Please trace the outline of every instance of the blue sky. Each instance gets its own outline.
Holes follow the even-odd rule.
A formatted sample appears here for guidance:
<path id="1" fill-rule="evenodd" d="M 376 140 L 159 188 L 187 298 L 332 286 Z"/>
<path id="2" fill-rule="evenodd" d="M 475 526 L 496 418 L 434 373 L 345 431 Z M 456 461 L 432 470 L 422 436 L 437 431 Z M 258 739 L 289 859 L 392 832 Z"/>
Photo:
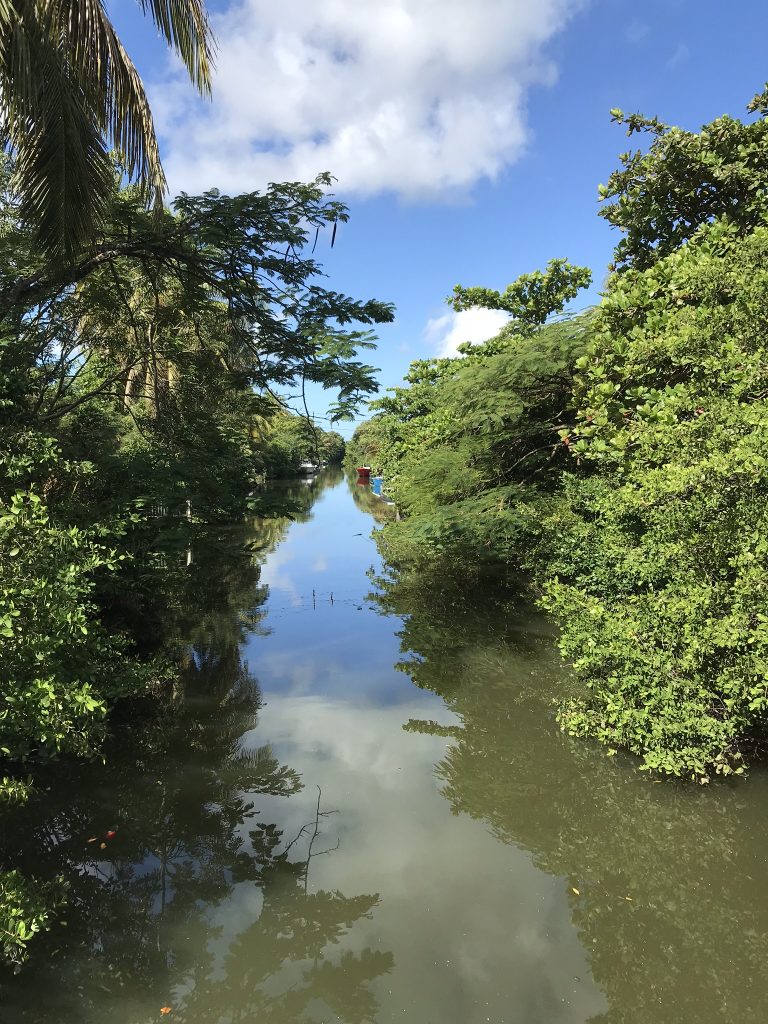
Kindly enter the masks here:
<path id="1" fill-rule="evenodd" d="M 629 141 L 609 119 L 610 107 L 637 110 L 692 129 L 722 113 L 743 114 L 746 103 L 768 78 L 768 6 L 755 0 L 733 4 L 704 0 L 496 0 L 383 0 L 367 5 L 354 0 L 220 0 L 209 3 L 220 44 L 212 104 L 198 100 L 133 2 L 112 0 L 112 15 L 147 85 L 161 136 L 161 149 L 172 188 L 195 192 L 215 185 L 228 192 L 260 188 L 268 180 L 305 178 L 326 169 L 340 178 L 336 193 L 350 205 L 351 221 L 339 230 L 335 248 L 321 254 L 332 287 L 356 296 L 388 299 L 397 305 L 397 322 L 381 329 L 379 350 L 373 354 L 383 388 L 398 384 L 411 360 L 447 352 L 462 339 L 478 340 L 494 326 L 488 315 L 452 314 L 443 301 L 455 283 L 498 287 L 560 255 L 592 268 L 595 282 L 578 306 L 596 300 L 617 235 L 597 215 L 596 185 L 606 179 Z M 324 413 L 323 395 L 314 396 L 315 412 Z"/>

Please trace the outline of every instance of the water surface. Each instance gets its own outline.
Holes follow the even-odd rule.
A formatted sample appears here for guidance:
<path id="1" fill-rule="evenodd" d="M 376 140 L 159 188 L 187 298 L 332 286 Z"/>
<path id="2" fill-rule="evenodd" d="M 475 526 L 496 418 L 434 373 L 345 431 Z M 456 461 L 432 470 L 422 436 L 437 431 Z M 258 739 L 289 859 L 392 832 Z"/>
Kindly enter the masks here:
<path id="1" fill-rule="evenodd" d="M 196 551 L 191 568 L 202 598 L 184 623 L 189 649 L 175 702 L 160 718 L 148 710 L 139 728 L 116 730 L 105 764 L 68 769 L 43 798 L 5 823 L 5 856 L 44 879 L 62 873 L 71 881 L 68 907 L 51 933 L 34 941 L 30 962 L 19 975 L 0 977 L 1 1024 L 134 1024 L 157 1019 L 198 1024 L 311 1024 L 409 1021 L 415 1024 L 754 1023 L 765 1019 L 767 946 L 766 775 L 757 770 L 747 782 L 697 789 L 652 782 L 624 761 L 562 736 L 553 721 L 552 702 L 569 685 L 545 623 L 504 593 L 452 580 L 401 579 L 381 565 L 369 534 L 380 504 L 342 479 L 331 477 L 301 487 L 310 511 L 296 519 L 247 525 L 253 557 L 224 567 L 219 552 Z M 104 850 L 87 839 L 117 831 Z"/>

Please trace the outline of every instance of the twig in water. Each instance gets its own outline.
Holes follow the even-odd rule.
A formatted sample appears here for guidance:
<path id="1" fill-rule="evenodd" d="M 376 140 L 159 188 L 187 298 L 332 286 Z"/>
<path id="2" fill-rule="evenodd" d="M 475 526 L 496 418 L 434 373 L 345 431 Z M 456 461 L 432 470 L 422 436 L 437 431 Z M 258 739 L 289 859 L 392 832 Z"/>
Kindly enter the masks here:
<path id="1" fill-rule="evenodd" d="M 311 860 L 313 856 L 312 849 L 315 839 L 320 835 L 319 824 L 320 817 L 324 817 L 334 813 L 338 813 L 338 810 L 321 811 L 320 806 L 322 793 L 320 785 L 317 785 L 318 795 L 314 825 L 314 831 L 309 843 L 308 852 L 304 877 L 304 891 L 306 896 L 308 887 L 308 876 Z M 322 851 L 324 853 L 331 851 Z M 316 853 L 314 856 L 320 855 Z"/>

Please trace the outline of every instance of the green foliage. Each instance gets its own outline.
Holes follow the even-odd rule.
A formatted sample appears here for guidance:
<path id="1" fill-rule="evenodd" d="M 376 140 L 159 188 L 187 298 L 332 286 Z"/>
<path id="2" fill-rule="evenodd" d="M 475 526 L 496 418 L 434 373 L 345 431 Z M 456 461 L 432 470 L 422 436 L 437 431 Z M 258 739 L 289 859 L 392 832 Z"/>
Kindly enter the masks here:
<path id="1" fill-rule="evenodd" d="M 15 763 L 32 755 L 84 754 L 96 749 L 109 705 L 123 693 L 141 690 L 147 675 L 127 655 L 137 638 L 110 634 L 97 621 L 115 604 L 117 587 L 106 582 L 109 574 L 136 579 L 153 563 L 151 519 L 142 525 L 136 511 L 156 519 L 178 516 L 210 522 L 243 515 L 252 485 L 278 462 L 282 469 L 319 451 L 326 435 L 301 418 L 282 414 L 273 390 L 315 381 L 338 391 L 337 415 L 350 415 L 359 396 L 376 388 L 371 368 L 355 360 L 358 347 L 371 348 L 370 333 L 349 326 L 391 319 L 391 306 L 373 301 L 361 302 L 317 286 L 318 264 L 301 253 L 311 230 L 347 217 L 344 206 L 324 196 L 322 184 L 271 186 L 265 195 L 180 197 L 176 215 L 149 217 L 135 188 L 113 192 L 110 226 L 98 250 L 65 267 L 40 256 L 12 201 L 0 208 L 3 244 L 0 250 L 0 371 L 0 435 L 4 451 L 0 481 L 0 628 L 4 641 L 0 666 L 0 752 Z M 143 563 L 137 574 L 124 572 L 130 555 Z M 328 452 L 338 458 L 339 438 L 328 438 Z M 282 428 L 296 436 L 283 444 Z"/>
<path id="2" fill-rule="evenodd" d="M 47 259 L 8 188 L 12 167 L 0 167 L 0 640 L 0 800 L 7 806 L 28 796 L 30 780 L 54 757 L 71 763 L 100 754 L 110 719 L 126 701 L 149 697 L 162 706 L 183 659 L 180 619 L 195 579 L 193 551 L 199 532 L 243 518 L 258 482 L 289 458 L 271 438 L 273 421 L 289 421 L 306 438 L 308 421 L 282 412 L 310 380 L 336 394 L 334 416 L 352 416 L 359 400 L 377 389 L 373 368 L 358 359 L 358 352 L 374 347 L 371 325 L 392 319 L 392 306 L 374 300 L 362 301 L 319 287 L 320 267 L 305 248 L 322 229 L 348 217 L 345 207 L 326 195 L 327 175 L 312 184 L 272 185 L 264 194 L 181 196 L 174 211 L 147 212 L 141 191 L 110 184 L 102 235 L 67 262 Z M 45 920 L 43 905 L 25 898 L 14 881 L 8 899 L 14 942 L 25 942 Z M 338 460 L 344 443 L 339 436 L 312 429 L 312 449 Z"/>
<path id="3" fill-rule="evenodd" d="M 8 811 L 1 855 L 35 879 L 34 888 L 22 878 L 28 893 L 54 896 L 57 878 L 68 881 L 66 927 L 36 950 L 17 979 L 1 973 L 3 1014 L 21 1021 L 40 1012 L 34 993 L 47 992 L 46 1011 L 59 1024 L 104 1019 L 118 1003 L 136 1020 L 156 1014 L 174 992 L 174 1014 L 213 1020 L 223 1007 L 239 1002 L 253 1018 L 302 1019 L 327 995 L 329 971 L 339 974 L 330 991 L 342 994 L 356 1021 L 373 1020 L 377 1012 L 369 981 L 392 967 L 391 955 L 338 953 L 348 929 L 374 912 L 379 898 L 373 893 L 326 891 L 316 885 L 318 859 L 329 847 L 311 841 L 315 823 L 329 820 L 295 768 L 281 761 L 269 745 L 252 745 L 247 737 L 258 735 L 262 693 L 244 657 L 249 638 L 261 632 L 267 588 L 260 583 L 261 555 L 280 541 L 291 520 L 275 516 L 206 530 L 193 540 L 193 561 L 179 576 L 176 607 L 165 612 L 185 654 L 173 684 L 159 700 L 118 708 L 105 762 L 75 762 L 64 780 L 49 769 L 40 771 L 45 797 Z M 228 939 L 226 962 L 211 953 L 211 913 L 247 890 L 259 899 L 261 912 Z M 310 518 L 312 502 L 340 476 L 327 473 L 311 482 L 273 487 L 298 518 Z M 286 800 L 301 804 L 289 832 L 281 822 Z M 274 990 L 275 973 L 300 974 Z M 150 620 L 164 614 L 158 606 L 150 610 Z M 104 836 L 105 848 L 88 838 Z"/>
<path id="4" fill-rule="evenodd" d="M 54 523 L 39 494 L 32 491 L 18 491 L 0 513 L 0 634 L 4 640 L 0 673 L 0 753 L 16 762 L 33 754 L 50 756 L 62 753 L 89 754 L 102 731 L 106 695 L 116 695 L 124 683 L 125 672 L 120 670 L 121 644 L 109 639 L 93 620 L 93 574 L 98 570 L 115 571 L 121 558 L 114 549 L 108 549 L 94 531 Z"/>
<path id="5" fill-rule="evenodd" d="M 120 153 L 127 175 L 139 182 L 148 200 L 159 202 L 166 188 L 152 116 L 141 79 L 108 17 L 102 1 L 82 3 L 23 0 L 1 0 L 0 11 L 0 132 L 15 157 L 14 191 L 18 194 L 25 221 L 35 225 L 38 243 L 56 258 L 72 258 L 86 244 L 93 243 L 109 203 L 111 171 L 110 146 Z M 209 90 L 213 41 L 202 0 L 141 0 L 140 6 L 149 13 L 161 35 L 185 65 L 193 82 L 203 93 Z"/>
<path id="6" fill-rule="evenodd" d="M 346 443 L 342 435 L 335 431 L 332 430 L 328 431 L 322 431 L 319 445 L 322 461 L 326 464 L 332 466 L 341 464 L 344 459 L 346 448 Z"/>
<path id="7" fill-rule="evenodd" d="M 589 688 L 587 696 L 562 712 L 565 728 L 637 752 L 646 768 L 704 778 L 712 768 L 720 772 L 741 771 L 743 743 L 761 727 L 768 709 L 768 542 L 768 460 L 768 356 L 763 325 L 768 317 L 768 229 L 761 227 L 742 240 L 720 223 L 701 229 L 690 243 L 643 272 L 629 271 L 613 282 L 596 321 L 595 341 L 583 362 L 576 389 L 580 407 L 577 429 L 570 435 L 572 450 L 600 473 L 569 488 L 558 518 L 559 552 L 548 570 L 546 602 L 562 624 L 562 647 Z"/>
<path id="8" fill-rule="evenodd" d="M 26 781 L 5 776 L 0 779 L 0 807 L 3 803 L 9 805 L 17 805 L 25 803 L 33 791 L 30 779 Z"/>
<path id="9" fill-rule="evenodd" d="M 620 156 L 622 167 L 611 175 L 606 185 L 599 186 L 599 198 L 606 203 L 599 214 L 625 234 L 615 249 L 614 266 L 644 269 L 689 241 L 701 226 L 720 218 L 744 234 L 763 222 L 766 215 L 766 186 L 768 182 L 768 150 L 767 91 L 753 100 L 748 109 L 760 113 L 760 119 L 747 123 L 725 115 L 704 126 L 698 133 L 664 125 L 655 118 L 624 114 L 619 108 L 611 111 L 613 121 L 627 126 L 627 134 L 646 133 L 653 139 L 648 151 L 632 150 Z"/>
<path id="10" fill-rule="evenodd" d="M 517 597 L 486 576 L 471 587 L 457 562 L 455 573 L 393 572 L 378 580 L 374 600 L 382 611 L 400 618 L 400 669 L 420 687 L 435 692 L 452 712 L 449 727 L 412 719 L 405 730 L 453 738 L 435 769 L 435 777 L 453 812 L 473 818 L 514 851 L 522 851 L 568 895 L 569 910 L 593 977 L 606 1001 L 604 1010 L 589 1018 L 590 1024 L 643 1024 L 660 1019 L 689 1024 L 700 1021 L 760 1021 L 762 1010 L 753 984 L 744 982 L 761 975 L 768 924 L 768 905 L 753 896 L 768 874 L 763 842 L 764 772 L 756 773 L 748 790 L 739 785 L 712 786 L 696 791 L 678 784 L 659 785 L 631 769 L 632 759 L 621 754 L 605 759 L 599 746 L 558 733 L 551 716 L 552 703 L 575 685 L 553 647 L 551 630 Z"/>
<path id="11" fill-rule="evenodd" d="M 595 313 L 570 323 L 541 326 L 541 309 L 529 324 L 514 323 L 486 346 L 465 349 L 466 359 L 414 364 L 405 387 L 379 402 L 380 413 L 356 433 L 353 452 L 384 471 L 405 519 L 383 530 L 382 547 L 396 565 L 463 564 L 472 573 L 488 561 L 530 572 L 541 601 L 561 627 L 560 645 L 581 688 L 561 700 L 559 722 L 567 732 L 634 753 L 645 770 L 697 780 L 743 772 L 749 755 L 763 746 L 768 713 L 768 352 L 764 336 L 768 315 L 768 235 L 765 201 L 768 167 L 768 91 L 750 105 L 762 118 L 747 124 L 721 117 L 696 134 L 614 110 L 614 119 L 653 136 L 648 152 L 628 154 L 600 194 L 611 202 L 601 213 L 624 232 L 605 299 Z M 556 309 L 559 266 L 550 266 L 551 292 L 540 274 L 522 279 L 502 294 L 484 289 L 455 290 L 458 309 L 476 302 L 522 315 L 529 294 L 545 294 Z"/>
<path id="12" fill-rule="evenodd" d="M 510 314 L 517 331 L 521 333 L 534 330 L 543 325 L 552 314 L 562 312 L 567 302 L 575 298 L 580 290 L 588 286 L 591 280 L 591 273 L 588 268 L 574 266 L 564 259 L 552 259 L 545 270 L 522 275 L 509 285 L 503 293 L 483 287 L 465 288 L 458 284 L 454 289 L 450 303 L 457 312 L 475 306 L 504 311 Z"/>
<path id="13" fill-rule="evenodd" d="M 398 561 L 402 551 L 421 559 L 462 557 L 475 564 L 502 559 L 529 569 L 542 538 L 541 519 L 571 461 L 559 435 L 568 415 L 575 362 L 586 351 L 590 328 L 590 314 L 552 323 L 536 331 L 520 333 L 504 329 L 499 336 L 469 350 L 464 358 L 413 363 L 407 379 L 411 387 L 399 388 L 373 405 L 383 411 L 358 429 L 352 442 L 352 458 L 366 460 L 386 476 L 388 490 L 406 518 L 383 531 L 388 557 Z"/>
<path id="14" fill-rule="evenodd" d="M 39 931 L 47 929 L 52 915 L 62 898 L 63 889 L 61 882 L 41 884 L 25 877 L 18 871 L 0 872 L 0 953 L 7 963 L 18 965 L 28 957 L 27 944 Z"/>
<path id="15" fill-rule="evenodd" d="M 301 464 L 307 462 L 317 465 L 340 463 L 344 457 L 345 445 L 343 438 L 336 432 L 326 431 L 314 423 L 311 419 L 283 410 L 274 415 L 269 424 L 266 437 L 265 466 L 268 477 L 293 477 L 299 472 Z"/>

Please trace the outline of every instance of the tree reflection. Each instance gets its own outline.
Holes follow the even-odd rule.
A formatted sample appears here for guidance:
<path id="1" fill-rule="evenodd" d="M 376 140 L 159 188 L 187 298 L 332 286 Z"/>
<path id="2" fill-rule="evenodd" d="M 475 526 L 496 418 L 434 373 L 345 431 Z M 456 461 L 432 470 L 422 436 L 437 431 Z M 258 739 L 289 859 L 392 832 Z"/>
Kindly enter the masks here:
<path id="1" fill-rule="evenodd" d="M 251 504 L 254 513 L 260 523 L 268 529 L 272 527 L 282 531 L 292 522 L 305 522 L 312 518 L 311 511 L 314 504 L 324 491 L 338 484 L 343 478 L 343 471 L 336 465 L 311 476 L 270 482 L 253 493 Z M 283 532 L 276 532 L 273 546 L 282 539 Z"/>
<path id="2" fill-rule="evenodd" d="M 325 1020 L 330 1009 L 334 1019 L 356 1024 L 375 1020 L 377 1004 L 368 984 L 393 968 L 392 954 L 366 949 L 359 953 L 342 952 L 335 961 L 329 958 L 328 948 L 337 945 L 358 920 L 369 918 L 379 901 L 377 894 L 347 898 L 337 891 L 306 893 L 305 880 L 310 861 L 288 861 L 285 849 L 277 853 L 281 838 L 280 832 L 268 825 L 251 834 L 251 839 L 261 852 L 263 904 L 257 921 L 244 930 L 228 948 L 223 964 L 223 978 L 212 984 L 198 985 L 184 1005 L 194 1020 L 218 1020 L 224 1006 L 227 1014 L 220 1019 L 274 1022 Z"/>
<path id="3" fill-rule="evenodd" d="M 396 513 L 394 505 L 389 504 L 373 493 L 369 483 L 358 483 L 354 476 L 349 479 L 349 489 L 356 506 L 369 515 L 380 525 L 395 519 Z"/>
<path id="4" fill-rule="evenodd" d="M 768 778 L 756 772 L 748 782 L 713 785 L 707 791 L 680 784 L 654 784 L 623 757 L 608 758 L 584 742 L 561 735 L 554 721 L 552 704 L 570 685 L 544 623 L 529 615 L 516 599 L 487 584 L 474 590 L 458 580 L 393 574 L 378 582 L 380 610 L 403 616 L 402 649 L 408 655 L 399 666 L 421 687 L 439 694 L 461 722 L 454 728 L 413 720 L 406 729 L 451 737 L 453 744 L 435 770 L 453 810 L 483 821 L 500 840 L 528 850 L 537 866 L 549 874 L 564 876 L 564 888 L 595 978 L 608 999 L 609 1011 L 594 1020 L 606 1024 L 643 1024 L 654 1019 L 686 1024 L 763 1021 L 768 988 L 764 965 L 768 930 L 768 903 L 759 896 L 768 884 L 765 844 L 764 803 Z"/>
<path id="5" fill-rule="evenodd" d="M 392 955 L 368 950 L 331 957 L 331 950 L 358 921 L 371 916 L 379 896 L 305 891 L 311 858 L 306 842 L 288 843 L 275 823 L 257 821 L 259 796 L 291 796 L 302 789 L 295 772 L 279 763 L 267 746 L 245 751 L 239 744 L 237 726 L 252 726 L 257 691 L 245 675 L 242 688 L 232 696 L 226 719 L 231 733 L 220 737 L 205 721 L 211 708 L 201 706 L 162 744 L 148 738 L 133 765 L 118 757 L 107 777 L 78 779 L 76 801 L 63 801 L 40 822 L 29 814 L 19 823 L 25 854 L 34 853 L 36 875 L 47 878 L 62 870 L 72 879 L 68 925 L 39 940 L 33 959 L 20 976 L 3 980 L 3 1024 L 49 1020 L 61 1024 L 108 1019 L 134 1024 L 168 1004 L 187 1021 L 273 1021 L 324 1020 L 329 1008 L 336 1019 L 358 1024 L 375 1019 L 376 1004 L 367 984 L 392 967 Z M 120 825 L 105 852 L 86 842 L 89 830 L 104 836 L 104 823 Z M 43 1010 L 38 994 L 46 993 Z"/>
<path id="6" fill-rule="evenodd" d="M 154 628 L 168 652 L 181 651 L 181 670 L 167 695 L 131 704 L 130 713 L 115 719 L 105 764 L 66 765 L 66 778 L 40 777 L 48 793 L 2 819 L 0 859 L 41 880 L 64 877 L 69 889 L 64 921 L 34 941 L 30 962 L 19 975 L 0 974 L 1 1024 L 87 1024 L 103 1020 L 131 1024 L 159 1018 L 159 1008 L 171 1006 L 176 1019 L 201 1022 L 323 1020 L 332 1017 L 353 1024 L 374 1020 L 376 1005 L 368 983 L 392 967 L 391 954 L 370 951 L 331 953 L 356 922 L 373 914 L 379 896 L 310 891 L 308 883 L 311 860 L 325 851 L 312 845 L 311 827 L 290 839 L 270 817 L 304 789 L 299 776 L 265 744 L 253 744 L 262 699 L 258 683 L 242 656 L 243 640 L 263 627 L 265 588 L 259 585 L 259 554 L 277 542 L 289 518 L 276 531 L 274 521 L 252 521 L 225 534 L 197 534 L 195 559 L 178 574 L 170 560 L 166 587 L 154 605 L 166 618 Z M 302 485 L 291 508 L 306 516 L 321 488 Z M 318 804 L 314 826 L 324 813 Z"/>

